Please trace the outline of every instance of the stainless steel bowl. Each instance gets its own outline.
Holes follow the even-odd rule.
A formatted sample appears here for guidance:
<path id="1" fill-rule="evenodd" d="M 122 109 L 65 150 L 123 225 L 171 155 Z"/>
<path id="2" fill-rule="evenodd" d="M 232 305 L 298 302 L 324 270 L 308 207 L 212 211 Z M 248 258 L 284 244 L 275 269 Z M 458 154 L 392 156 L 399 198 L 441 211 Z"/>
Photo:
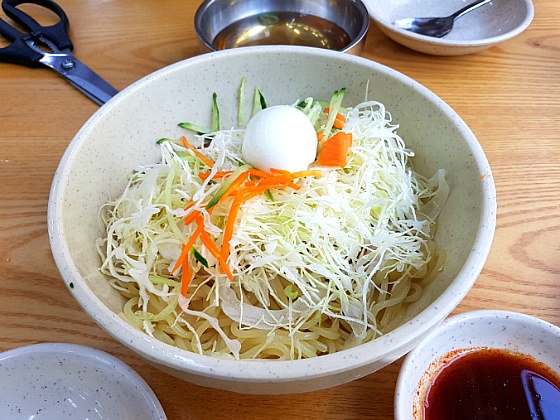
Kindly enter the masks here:
<path id="1" fill-rule="evenodd" d="M 206 52 L 252 45 L 302 45 L 330 49 L 358 55 L 361 53 L 370 22 L 368 11 L 360 0 L 205 0 L 195 14 L 194 26 L 199 40 L 201 52 Z"/>

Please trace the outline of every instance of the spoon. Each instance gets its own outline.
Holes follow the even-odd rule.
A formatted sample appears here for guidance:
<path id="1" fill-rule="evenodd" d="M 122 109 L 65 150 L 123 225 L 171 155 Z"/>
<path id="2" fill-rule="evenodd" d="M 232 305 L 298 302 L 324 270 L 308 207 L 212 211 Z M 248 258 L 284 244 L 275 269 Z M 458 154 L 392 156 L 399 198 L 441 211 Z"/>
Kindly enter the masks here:
<path id="1" fill-rule="evenodd" d="M 393 23 L 398 27 L 419 34 L 433 37 L 440 38 L 448 34 L 453 29 L 453 25 L 455 20 L 472 11 L 479 7 L 491 2 L 493 0 L 478 0 L 466 6 L 447 17 L 427 18 L 409 18 L 399 19 Z"/>

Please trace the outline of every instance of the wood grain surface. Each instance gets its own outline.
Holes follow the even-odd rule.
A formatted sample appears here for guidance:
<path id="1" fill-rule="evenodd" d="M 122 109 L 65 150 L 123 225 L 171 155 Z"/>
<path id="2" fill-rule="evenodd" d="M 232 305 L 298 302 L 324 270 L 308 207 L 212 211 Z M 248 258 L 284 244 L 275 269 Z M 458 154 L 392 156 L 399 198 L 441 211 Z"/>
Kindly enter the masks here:
<path id="1" fill-rule="evenodd" d="M 98 107 L 49 69 L 35 69 L 0 63 L 0 351 L 40 342 L 65 342 L 83 344 L 109 352 L 132 366 L 154 389 L 170 419 L 293 419 L 389 419 L 393 417 L 393 396 L 400 360 L 372 375 L 332 389 L 299 395 L 277 396 L 246 396 L 194 386 L 156 370 L 103 332 L 80 308 L 63 284 L 52 257 L 47 232 L 47 203 L 52 177 L 69 141 Z M 505 309 L 528 313 L 560 326 L 560 2 L 556 0 L 535 0 L 535 19 L 529 28 L 518 37 L 478 54 L 458 57 L 435 57 L 414 52 L 389 40 L 372 24 L 363 56 L 391 67 L 419 81 L 452 106 L 473 130 L 489 159 L 497 187 L 498 219 L 496 235 L 487 264 L 474 287 L 454 313 L 480 309 Z M 69 16 L 76 55 L 119 90 L 161 67 L 200 54 L 192 20 L 201 0 L 57 0 Z"/>

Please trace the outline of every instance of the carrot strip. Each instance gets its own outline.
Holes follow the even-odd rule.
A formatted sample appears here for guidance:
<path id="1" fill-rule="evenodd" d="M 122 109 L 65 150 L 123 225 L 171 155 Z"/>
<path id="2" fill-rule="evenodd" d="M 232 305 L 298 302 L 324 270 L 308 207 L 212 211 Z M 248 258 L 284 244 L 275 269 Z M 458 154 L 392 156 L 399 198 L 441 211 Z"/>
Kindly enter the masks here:
<path id="1" fill-rule="evenodd" d="M 301 189 L 301 186 L 298 185 L 292 182 L 288 182 L 287 184 L 286 182 L 286 186 L 287 186 L 293 189 L 293 190 L 297 190 Z M 279 188 L 277 187 L 279 186 L 275 187 L 275 188 Z"/>
<path id="2" fill-rule="evenodd" d="M 175 272 L 179 267 L 183 266 L 181 293 L 186 294 L 192 271 L 188 263 L 188 255 L 197 238 L 200 238 L 206 248 L 217 260 L 220 266 L 220 272 L 226 274 L 231 281 L 233 276 L 227 264 L 230 252 L 230 245 L 236 220 L 242 203 L 269 190 L 271 187 L 279 190 L 288 188 L 297 189 L 302 188 L 292 181 L 297 178 L 308 176 L 320 177 L 324 174 L 319 170 L 306 170 L 293 173 L 285 170 L 271 168 L 271 174 L 250 167 L 236 177 L 217 200 L 217 204 L 233 195 L 234 199 L 231 205 L 223 232 L 222 246 L 220 251 L 209 234 L 204 228 L 204 220 L 201 210 L 194 210 L 183 219 L 187 225 L 196 221 L 198 226 L 188 242 L 183 246 L 181 254 L 171 272 Z M 215 174 L 219 177 L 225 177 L 230 175 L 233 171 L 220 171 Z M 190 209 L 195 203 L 190 202 L 184 209 Z M 260 178 L 255 180 L 249 180 L 250 176 Z M 208 209 L 209 214 L 214 207 L 214 205 Z M 201 174 L 203 178 L 209 174 Z"/>
<path id="3" fill-rule="evenodd" d="M 269 178 L 251 181 L 248 181 L 245 185 L 248 187 L 259 186 L 263 186 L 267 185 L 275 188 L 280 185 L 287 185 L 295 190 L 299 190 L 301 187 L 291 181 L 295 178 L 291 172 L 287 171 L 276 170 L 271 168 L 271 171 L 275 171 L 278 173 L 269 177 Z"/>
<path id="4" fill-rule="evenodd" d="M 269 177 L 269 178 L 247 182 L 245 185 L 249 187 L 254 186 L 259 186 L 270 185 L 272 186 L 285 184 L 296 190 L 301 188 L 300 186 L 292 182 L 293 179 L 310 176 L 318 177 L 322 177 L 323 172 L 318 170 L 307 170 L 295 172 L 289 172 L 289 171 L 271 168 L 271 172 L 275 174 Z"/>
<path id="5" fill-rule="evenodd" d="M 213 177 L 212 179 L 220 179 L 232 174 L 234 172 L 232 171 L 217 171 Z M 198 175 L 200 179 L 205 180 L 209 177 L 210 173 L 210 172 L 206 173 L 201 173 Z"/>
<path id="6" fill-rule="evenodd" d="M 335 120 L 333 124 L 333 127 L 340 129 L 342 129 L 347 120 L 346 119 L 341 113 L 337 113 L 335 117 Z M 328 108 L 324 108 L 324 112 L 327 114 L 330 114 L 330 108 L 326 107 Z M 320 142 L 323 139 L 319 139 Z"/>
<path id="7" fill-rule="evenodd" d="M 195 221 L 197 217 L 201 215 L 201 211 L 199 210 L 193 210 L 191 213 L 186 216 L 185 215 L 184 222 L 187 226 L 188 225 Z"/>
<path id="8" fill-rule="evenodd" d="M 239 190 L 235 195 L 235 197 L 229 212 L 226 224 L 224 228 L 221 255 L 224 260 L 227 261 L 230 251 L 230 241 L 232 238 L 235 221 L 237 217 L 241 204 L 241 194 L 242 194 Z"/>
<path id="9" fill-rule="evenodd" d="M 257 181 L 250 181 L 246 183 L 246 188 L 263 186 L 267 188 L 264 189 L 268 189 L 272 187 L 277 189 L 281 186 L 287 186 L 295 190 L 299 190 L 301 187 L 298 185 L 290 181 L 283 180 L 280 182 L 272 182 L 264 183 L 264 184 Z M 270 179 L 272 178 L 267 178 Z"/>
<path id="10" fill-rule="evenodd" d="M 322 148 L 318 155 L 317 161 L 320 165 L 344 167 L 346 165 L 346 161 L 348 150 L 352 142 L 352 134 L 339 131 L 329 139 L 322 143 Z"/>
<path id="11" fill-rule="evenodd" d="M 183 263 L 187 258 L 188 254 L 194 243 L 198 237 L 204 229 L 204 225 L 203 220 L 201 215 L 199 215 L 200 219 L 198 221 L 198 227 L 190 238 L 188 242 L 182 246 L 182 250 L 181 254 L 173 268 L 172 267 L 171 273 L 175 273 L 177 270 Z"/>
<path id="12" fill-rule="evenodd" d="M 249 172 L 244 172 L 238 176 L 226 190 L 223 195 L 219 198 L 218 203 L 224 202 L 225 198 L 226 198 L 230 196 L 237 191 L 242 184 L 247 180 L 249 176 Z"/>
<path id="13" fill-rule="evenodd" d="M 242 201 L 244 202 L 249 200 L 254 197 L 262 194 L 266 192 L 269 188 L 260 186 L 257 186 L 253 187 L 248 187 L 243 189 L 242 192 Z M 288 188 L 288 185 L 280 185 L 275 187 L 276 190 L 280 190 Z"/>
<path id="14" fill-rule="evenodd" d="M 345 122 L 337 118 L 336 118 L 333 124 L 333 127 L 338 129 L 342 129 L 344 126 Z"/>
<path id="15" fill-rule="evenodd" d="M 290 172 L 286 170 L 271 168 L 271 172 L 275 172 L 281 174 L 289 176 L 292 179 L 311 176 L 316 177 L 322 177 L 324 173 L 320 170 L 312 170 L 314 169 L 292 172 Z"/>
<path id="16" fill-rule="evenodd" d="M 188 210 L 190 208 L 194 206 L 195 202 L 192 200 L 191 200 L 185 205 L 184 210 Z"/>
<path id="17" fill-rule="evenodd" d="M 238 200 L 247 201 L 242 199 L 245 195 L 256 191 L 261 192 L 263 192 L 270 188 L 269 186 L 265 185 L 253 185 L 249 186 L 245 186 L 239 190 L 240 195 L 234 198 Z M 286 184 L 281 184 L 276 186 L 275 185 L 275 189 L 284 189 L 288 187 L 288 185 Z"/>
<path id="18" fill-rule="evenodd" d="M 248 171 L 251 176 L 254 176 L 262 178 L 267 178 L 271 176 L 271 175 L 263 171 L 253 168 L 249 168 Z"/>
<path id="19" fill-rule="evenodd" d="M 188 258 L 184 261 L 182 270 L 183 268 L 181 279 L 181 293 L 185 298 L 187 295 L 188 287 L 193 277 L 193 273 L 192 269 L 188 263 Z"/>
<path id="20" fill-rule="evenodd" d="M 226 179 L 222 184 L 218 190 L 206 205 L 206 209 L 213 208 L 222 198 L 227 191 L 228 195 L 229 195 L 233 188 L 234 189 L 238 188 L 239 184 L 244 182 L 249 176 L 247 171 L 249 166 L 243 165 L 238 168 L 233 172 L 231 176 Z"/>
<path id="21" fill-rule="evenodd" d="M 255 180 L 257 181 L 252 181 L 246 182 L 247 186 L 265 185 L 274 186 L 272 185 L 283 184 L 291 181 L 291 176 L 287 175 L 276 175 L 265 179 Z"/>
<path id="22" fill-rule="evenodd" d="M 305 171 L 301 171 L 293 172 L 292 175 L 294 179 L 304 177 L 315 177 L 319 178 L 323 176 L 323 171 L 319 170 L 303 170 Z"/>
<path id="23" fill-rule="evenodd" d="M 199 225 L 203 219 L 203 215 L 202 211 L 198 210 L 194 210 L 194 211 L 185 217 L 184 221 L 186 225 L 192 224 L 191 223 L 196 220 Z M 207 210 L 208 214 L 212 214 L 213 208 L 211 208 Z M 200 216 L 200 220 L 198 220 L 199 215 Z"/>
<path id="24" fill-rule="evenodd" d="M 340 119 L 342 122 L 346 122 L 346 118 L 341 113 L 337 113 L 336 118 L 336 119 Z M 331 113 L 330 112 L 330 108 L 329 107 L 325 107 L 327 108 L 324 108 L 324 112 L 327 114 Z"/>
<path id="25" fill-rule="evenodd" d="M 270 172 L 273 173 L 290 176 L 291 178 L 292 174 L 290 171 L 289 171 L 281 169 L 274 168 L 270 168 Z"/>
<path id="26" fill-rule="evenodd" d="M 171 272 L 172 274 L 176 272 L 177 270 L 182 264 L 187 257 L 188 255 L 189 249 L 186 244 L 183 244 L 181 253 L 176 263 L 172 269 Z"/>
<path id="27" fill-rule="evenodd" d="M 221 270 L 221 272 L 226 274 L 230 280 L 233 280 L 233 276 L 223 257 L 217 247 L 212 240 L 210 236 L 207 231 L 203 230 L 201 234 L 201 239 L 203 243 L 211 254 L 218 260 Z"/>
<path id="28" fill-rule="evenodd" d="M 181 139 L 181 140 L 185 148 L 192 151 L 199 160 L 200 160 L 209 167 L 212 168 L 214 164 L 214 162 L 204 155 L 197 149 L 189 143 L 188 142 L 185 136 L 184 135 Z"/>

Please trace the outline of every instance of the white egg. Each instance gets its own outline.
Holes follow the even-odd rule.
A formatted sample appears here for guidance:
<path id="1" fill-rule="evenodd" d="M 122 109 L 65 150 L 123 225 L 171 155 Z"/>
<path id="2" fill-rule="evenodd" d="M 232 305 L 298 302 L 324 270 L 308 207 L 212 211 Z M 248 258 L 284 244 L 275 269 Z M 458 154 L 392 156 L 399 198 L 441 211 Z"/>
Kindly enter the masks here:
<path id="1" fill-rule="evenodd" d="M 316 158 L 317 148 L 317 139 L 315 130 L 309 118 L 301 111 L 291 106 L 286 105 L 270 106 L 258 113 L 248 122 L 242 147 L 242 154 L 245 161 L 260 170 L 270 172 L 270 168 L 286 170 L 292 172 L 306 170 Z"/>

